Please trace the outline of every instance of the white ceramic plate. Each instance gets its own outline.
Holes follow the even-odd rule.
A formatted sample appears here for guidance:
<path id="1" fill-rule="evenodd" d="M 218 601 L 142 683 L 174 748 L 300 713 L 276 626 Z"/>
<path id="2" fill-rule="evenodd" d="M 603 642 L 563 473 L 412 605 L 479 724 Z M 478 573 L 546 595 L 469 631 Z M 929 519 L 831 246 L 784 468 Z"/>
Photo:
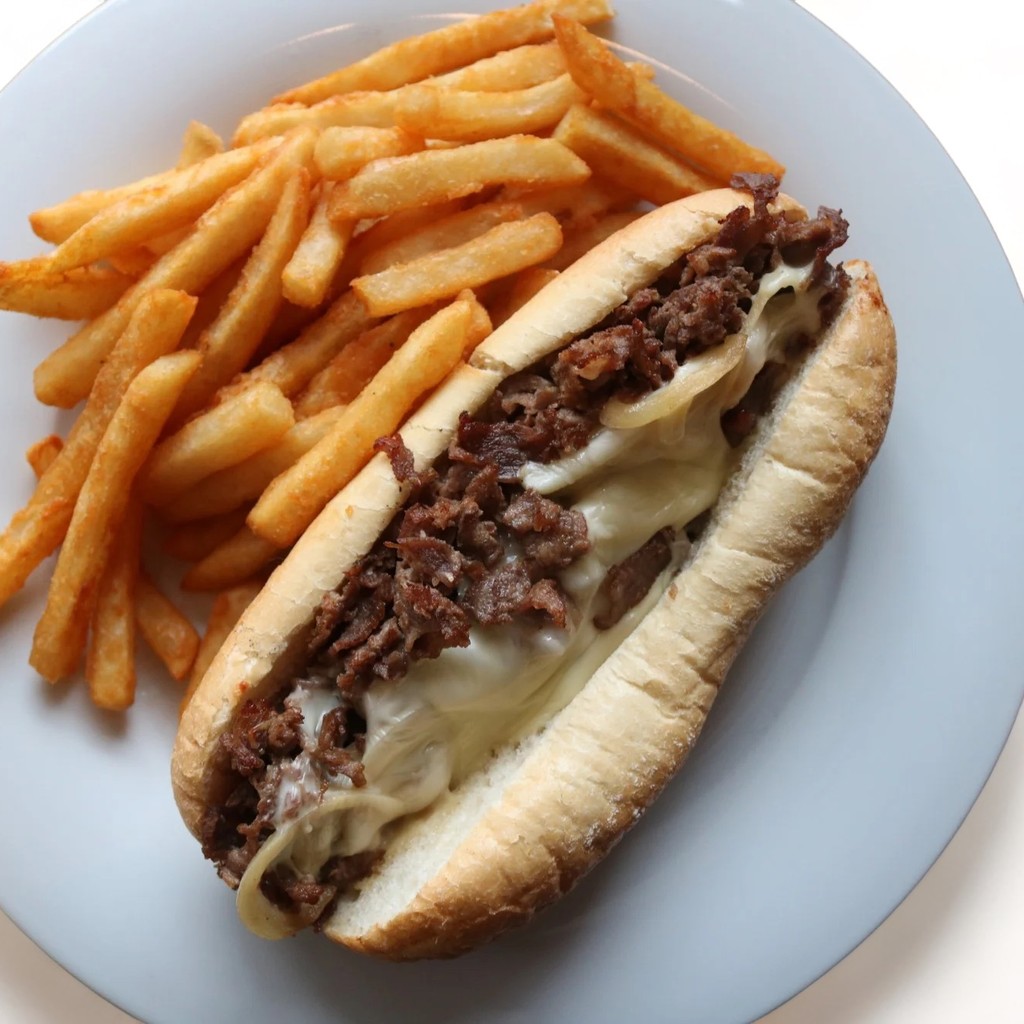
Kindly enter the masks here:
<path id="1" fill-rule="evenodd" d="M 232 901 L 179 823 L 166 778 L 177 696 L 152 672 L 144 672 L 137 706 L 122 726 L 93 711 L 80 690 L 50 691 L 26 668 L 28 644 L 45 589 L 38 579 L 2 614 L 6 680 L 0 694 L 6 838 L 0 858 L 0 903 L 56 959 L 111 1000 L 145 1020 L 460 1021 L 744 1021 L 762 1014 L 831 966 L 882 920 L 927 869 L 967 811 L 997 756 L 1021 698 L 1021 487 L 1011 421 L 1024 365 L 1024 317 L 1015 283 L 978 205 L 935 139 L 884 81 L 830 33 L 786 0 L 620 0 L 615 39 L 666 65 L 661 80 L 692 106 L 771 149 L 791 166 L 786 188 L 808 203 L 842 204 L 853 226 L 849 252 L 875 261 L 900 332 L 900 381 L 890 437 L 841 534 L 777 601 L 734 670 L 689 767 L 632 835 L 576 892 L 533 925 L 462 961 L 399 966 L 365 962 L 310 936 L 272 946 L 248 936 L 235 920 Z M 81 188 L 116 183 L 169 164 L 186 120 L 198 116 L 228 133 L 238 116 L 287 84 L 312 76 L 398 36 L 441 23 L 432 0 L 391 0 L 385 13 L 367 0 L 296 0 L 284 6 L 236 0 L 113 0 L 47 51 L 0 96 L 0 136 L 8 141 L 0 219 L 0 256 L 38 252 L 23 215 Z M 31 441 L 66 422 L 28 399 L 32 365 L 65 331 L 1 314 L 0 515 L 5 521 L 31 490 L 21 453 Z M 960 356 L 984 335 L 990 357 L 975 369 Z"/>

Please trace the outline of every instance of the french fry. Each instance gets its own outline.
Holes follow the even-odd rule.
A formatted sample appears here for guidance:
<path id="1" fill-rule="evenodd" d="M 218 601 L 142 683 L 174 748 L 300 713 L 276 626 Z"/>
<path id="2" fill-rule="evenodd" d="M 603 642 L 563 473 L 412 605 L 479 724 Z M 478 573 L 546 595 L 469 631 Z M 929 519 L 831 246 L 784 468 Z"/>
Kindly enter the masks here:
<path id="1" fill-rule="evenodd" d="M 238 532 L 187 571 L 181 583 L 184 590 L 203 592 L 213 592 L 226 589 L 240 584 L 265 570 L 283 552 L 277 545 L 256 535 L 247 527 L 242 527 Z"/>
<path id="2" fill-rule="evenodd" d="M 385 316 L 454 295 L 464 288 L 473 288 L 542 262 L 555 254 L 562 245 L 562 230 L 552 214 L 540 213 L 526 220 L 500 224 L 463 245 L 440 251 L 353 281 L 352 288 L 362 299 L 371 315 Z"/>
<path id="3" fill-rule="evenodd" d="M 322 303 L 343 259 L 354 228 L 354 222 L 332 222 L 328 216 L 328 206 L 334 183 L 324 180 L 307 227 L 281 275 L 283 295 L 288 301 L 297 305 L 312 308 Z"/>
<path id="4" fill-rule="evenodd" d="M 20 589 L 36 566 L 57 548 L 67 531 L 75 504 L 99 445 L 130 384 L 140 371 L 159 357 L 171 352 L 177 345 L 196 305 L 195 298 L 180 292 L 156 290 L 144 296 L 99 374 L 88 401 L 72 428 L 62 450 L 42 476 L 30 502 L 15 514 L 0 539 L 0 606 Z"/>
<path id="5" fill-rule="evenodd" d="M 153 252 L 143 246 L 123 251 L 108 256 L 104 259 L 114 270 L 127 276 L 138 279 L 148 272 L 157 258 Z"/>
<path id="6" fill-rule="evenodd" d="M 197 562 L 204 558 L 239 531 L 244 525 L 249 508 L 248 507 L 204 520 L 186 523 L 168 530 L 164 536 L 161 549 L 170 556 L 188 562 Z"/>
<path id="7" fill-rule="evenodd" d="M 597 219 L 591 225 L 584 226 L 566 234 L 565 241 L 561 249 L 544 264 L 545 268 L 560 271 L 565 269 L 601 242 L 642 216 L 642 211 L 621 211 L 607 214 Z"/>
<path id="8" fill-rule="evenodd" d="M 530 267 L 521 271 L 512 278 L 508 290 L 491 308 L 491 318 L 493 325 L 497 327 L 523 306 L 558 275 L 558 271 L 550 268 Z"/>
<path id="9" fill-rule="evenodd" d="M 309 382 L 341 349 L 374 323 L 356 293 L 347 290 L 322 316 L 308 327 L 294 340 L 271 354 L 258 365 L 218 392 L 215 401 L 220 402 L 260 381 L 265 381 L 276 385 L 286 396 L 291 397 L 301 391 Z"/>
<path id="10" fill-rule="evenodd" d="M 159 260 L 145 277 L 126 292 L 115 306 L 83 328 L 39 364 L 35 373 L 36 396 L 44 403 L 70 409 L 87 395 L 97 372 L 143 295 L 154 288 L 176 288 L 195 295 L 251 248 L 264 231 L 276 207 L 286 180 L 299 168 L 310 163 L 314 141 L 312 133 L 300 132 L 285 140 L 265 157 L 249 177 L 223 195 L 198 221 L 195 228 L 182 243 Z"/>
<path id="11" fill-rule="evenodd" d="M 26 452 L 26 459 L 31 467 L 37 479 L 41 478 L 63 449 L 63 441 L 58 435 L 52 434 L 43 438 L 29 447 Z"/>
<path id="12" fill-rule="evenodd" d="M 565 228 L 571 228 L 610 211 L 635 205 L 638 196 L 633 192 L 595 176 L 579 186 L 559 186 L 534 190 L 519 186 L 503 188 L 498 194 L 497 201 L 514 202 L 520 206 L 525 217 L 541 212 L 549 212 L 556 216 Z"/>
<path id="13" fill-rule="evenodd" d="M 309 175 L 301 168 L 286 183 L 275 211 L 264 235 L 246 262 L 237 283 L 220 308 L 215 319 L 197 340 L 196 347 L 203 358 L 199 369 L 187 385 L 171 418 L 171 429 L 177 429 L 248 365 L 282 304 L 282 273 L 295 251 L 309 217 Z"/>
<path id="14" fill-rule="evenodd" d="M 344 127 L 369 127 L 392 130 L 395 126 L 394 114 L 399 95 L 397 90 L 393 92 L 369 91 L 334 97 L 310 107 L 296 103 L 275 104 L 247 115 L 240 121 L 232 141 L 235 147 L 250 145 L 262 139 L 281 135 L 301 128 L 318 131 Z"/>
<path id="15" fill-rule="evenodd" d="M 160 506 L 168 503 L 206 477 L 244 460 L 279 441 L 294 424 L 294 415 L 291 403 L 274 384 L 257 382 L 250 387 L 192 419 L 177 432 L 166 438 L 155 447 L 140 477 L 140 495 L 150 504 Z"/>
<path id="16" fill-rule="evenodd" d="M 242 257 L 218 275 L 199 295 L 195 311 L 182 338 L 180 348 L 196 348 L 202 335 L 218 317 L 224 305 L 240 279 L 246 260 Z"/>
<path id="17" fill-rule="evenodd" d="M 521 45 L 496 53 L 492 56 L 482 58 L 467 66 L 431 79 L 433 83 L 449 88 L 471 91 L 501 91 L 525 89 L 551 80 L 566 72 L 566 66 L 560 47 L 554 42 Z"/>
<path id="18" fill-rule="evenodd" d="M 100 267 L 85 267 L 63 272 L 52 272 L 46 257 L 0 264 L 0 309 L 42 317 L 69 320 L 83 320 L 98 316 L 113 306 L 135 282 L 132 277 L 112 269 Z"/>
<path id="19" fill-rule="evenodd" d="M 185 168 L 156 188 L 148 188 L 99 211 L 50 254 L 50 265 L 53 270 L 65 270 L 103 259 L 190 224 L 209 209 L 226 191 L 250 175 L 268 149 L 267 143 L 258 143 L 209 158 L 200 164 Z"/>
<path id="20" fill-rule="evenodd" d="M 213 602 L 204 633 L 191 669 L 188 686 L 181 702 L 181 713 L 185 709 L 221 647 L 242 615 L 258 594 L 263 585 L 258 581 L 241 584 L 218 594 Z"/>
<path id="21" fill-rule="evenodd" d="M 142 503 L 133 497 L 130 501 L 118 530 L 116 543 L 111 546 L 99 583 L 86 656 L 85 673 L 91 699 L 96 706 L 108 710 L 125 710 L 134 702 L 136 683 L 135 658 L 135 624 L 134 607 L 141 549 L 143 514 Z"/>
<path id="22" fill-rule="evenodd" d="M 552 37 L 551 13 L 557 10 L 585 24 L 608 19 L 613 14 L 606 0 L 536 0 L 523 6 L 470 18 L 427 33 L 391 44 L 361 60 L 316 80 L 290 90 L 278 97 L 279 101 L 312 104 L 334 95 L 369 89 L 391 89 L 457 68 L 498 52 Z"/>
<path id="23" fill-rule="evenodd" d="M 178 160 L 176 165 L 179 170 L 190 167 L 224 151 L 224 143 L 218 134 L 209 126 L 201 122 L 194 120 L 189 123 L 184 134 Z"/>
<path id="24" fill-rule="evenodd" d="M 567 73 L 553 80 L 520 90 L 502 92 L 466 91 L 423 84 L 405 88 L 395 110 L 396 123 L 406 130 L 441 139 L 473 142 L 503 136 L 543 131 L 556 124 L 573 104 L 582 102 L 586 97 Z"/>
<path id="25" fill-rule="evenodd" d="M 383 128 L 363 126 L 326 127 L 318 138 L 314 155 L 314 162 L 319 173 L 324 179 L 339 180 L 349 178 L 363 166 L 376 159 L 408 154 L 423 149 L 423 138 L 399 128 Z"/>
<path id="26" fill-rule="evenodd" d="M 340 221 L 383 216 L 408 208 L 427 205 L 472 194 L 492 185 L 516 183 L 536 186 L 580 183 L 589 177 L 590 171 L 586 164 L 557 141 L 529 136 L 511 136 L 474 143 L 447 150 L 432 150 L 373 162 L 336 188 L 332 197 L 331 217 Z"/>
<path id="27" fill-rule="evenodd" d="M 586 30 L 579 22 L 554 14 L 556 39 L 563 51 L 570 73 L 578 85 L 602 106 L 616 113 L 723 184 L 728 182 L 734 173 L 746 171 L 772 174 L 781 179 L 786 169 L 770 155 L 748 144 L 734 134 L 695 113 L 671 98 L 655 85 L 633 71 L 609 49 L 605 42 Z"/>
<path id="28" fill-rule="evenodd" d="M 240 462 L 207 477 L 161 509 L 161 516 L 166 522 L 173 523 L 207 519 L 233 510 L 258 498 L 275 477 L 286 470 L 325 436 L 342 414 L 343 406 L 335 406 L 298 422 L 275 443 Z"/>
<path id="29" fill-rule="evenodd" d="M 569 110 L 558 125 L 553 136 L 584 159 L 595 173 L 657 205 L 662 205 L 691 194 L 717 187 L 717 182 L 695 170 L 665 150 L 647 140 L 642 134 L 614 116 L 583 105 L 576 105 Z"/>
<path id="30" fill-rule="evenodd" d="M 351 403 L 416 328 L 437 310 L 434 305 L 406 311 L 388 319 L 362 334 L 343 348 L 310 382 L 296 400 L 296 414 L 300 419 L 316 415 L 335 406 Z"/>
<path id="31" fill-rule="evenodd" d="M 200 643 L 199 635 L 189 621 L 143 569 L 139 571 L 135 599 L 135 618 L 139 631 L 149 646 L 176 680 L 183 680 L 188 675 L 197 655 Z"/>
<path id="32" fill-rule="evenodd" d="M 476 205 L 468 209 L 429 223 L 371 251 L 360 263 L 359 271 L 361 275 L 375 274 L 396 264 L 405 263 L 437 251 L 454 247 L 478 237 L 496 225 L 519 219 L 523 216 L 522 206 L 513 202 L 490 202 Z"/>
<path id="33" fill-rule="evenodd" d="M 195 352 L 179 352 L 161 357 L 145 368 L 133 379 L 102 437 L 75 506 L 70 525 L 53 574 L 44 611 L 36 627 L 29 662 L 46 679 L 52 683 L 73 673 L 81 658 L 97 594 L 97 586 L 118 525 L 122 522 L 135 476 L 145 460 L 189 375 L 195 370 L 200 358 Z"/>
<path id="34" fill-rule="evenodd" d="M 50 256 L 50 266 L 55 271 L 67 270 L 99 260 L 139 245 L 156 236 L 185 227 L 209 209 L 217 199 L 248 176 L 268 150 L 266 142 L 229 151 L 183 169 L 157 187 L 135 193 L 99 211 L 58 247 Z"/>
<path id="35" fill-rule="evenodd" d="M 461 298 L 442 309 L 419 327 L 351 404 L 326 437 L 269 486 L 250 513 L 246 522 L 255 535 L 283 549 L 294 542 L 323 508 L 372 456 L 374 440 L 395 431 L 419 397 L 434 388 L 461 360 L 473 314 L 471 301 Z"/>
<path id="36" fill-rule="evenodd" d="M 100 211 L 130 196 L 146 190 L 162 186 L 177 173 L 176 168 L 155 174 L 118 187 L 101 190 L 87 190 L 70 197 L 59 204 L 32 212 L 29 216 L 30 225 L 34 233 L 43 240 L 55 244 L 60 244 Z"/>
<path id="37" fill-rule="evenodd" d="M 467 329 L 463 351 L 463 359 L 468 360 L 474 350 L 493 330 L 493 323 L 487 310 L 471 289 L 465 289 L 456 297 L 460 300 L 469 301 L 471 311 L 469 325 Z"/>
<path id="38" fill-rule="evenodd" d="M 368 227 L 360 229 L 354 234 L 350 252 L 358 256 L 357 262 L 361 263 L 367 253 L 387 245 L 426 226 L 448 217 L 466 208 L 469 199 L 461 197 L 425 206 L 410 208 L 395 212 L 375 221 Z"/>

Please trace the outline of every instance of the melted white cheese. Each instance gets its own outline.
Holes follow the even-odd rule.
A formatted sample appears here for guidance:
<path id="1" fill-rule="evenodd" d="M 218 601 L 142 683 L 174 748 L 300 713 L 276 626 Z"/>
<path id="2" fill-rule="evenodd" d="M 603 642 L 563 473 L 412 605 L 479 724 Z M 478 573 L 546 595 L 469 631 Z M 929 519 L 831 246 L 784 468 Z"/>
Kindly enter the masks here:
<path id="1" fill-rule="evenodd" d="M 781 267 L 763 277 L 744 326 L 745 348 L 737 366 L 702 395 L 688 397 L 659 418 L 632 429 L 602 428 L 584 449 L 552 464 L 526 464 L 521 476 L 525 486 L 565 499 L 585 516 L 592 550 L 561 574 L 560 581 L 577 606 L 579 618 L 573 629 L 537 628 L 525 623 L 473 628 L 469 647 L 446 649 L 437 659 L 417 661 L 400 681 L 375 683 L 366 693 L 365 786 L 357 789 L 345 777 L 331 782 L 322 798 L 312 792 L 316 783 L 303 754 L 288 769 L 278 799 L 277 828 L 248 867 L 238 891 L 238 910 L 249 928 L 269 938 L 290 934 L 303 924 L 268 902 L 259 890 L 259 879 L 273 866 L 288 862 L 297 873 L 315 875 L 329 857 L 349 855 L 381 846 L 386 825 L 427 806 L 481 764 L 495 749 L 535 729 L 571 700 L 610 653 L 618 647 L 659 598 L 685 555 L 683 544 L 643 601 L 608 631 L 593 626 L 594 602 L 605 573 L 665 526 L 682 529 L 715 502 L 735 459 L 720 427 L 721 414 L 740 400 L 761 368 L 794 333 L 818 328 L 817 295 L 806 293 L 810 268 Z M 290 698 L 316 726 L 336 700 L 331 690 L 302 689 Z M 767 305 L 785 287 L 795 290 Z"/>

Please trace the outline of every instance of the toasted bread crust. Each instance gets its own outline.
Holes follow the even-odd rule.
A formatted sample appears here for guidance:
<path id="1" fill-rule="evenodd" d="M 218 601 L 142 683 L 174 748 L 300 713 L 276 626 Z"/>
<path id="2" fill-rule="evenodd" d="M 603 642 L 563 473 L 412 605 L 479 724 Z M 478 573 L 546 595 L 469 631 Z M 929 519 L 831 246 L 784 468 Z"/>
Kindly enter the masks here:
<path id="1" fill-rule="evenodd" d="M 329 937 L 363 952 L 395 959 L 456 955 L 521 922 L 563 894 L 617 842 L 683 763 L 697 738 L 727 670 L 772 595 L 835 531 L 885 435 L 895 384 L 895 341 L 892 323 L 870 266 L 847 263 L 854 285 L 841 312 L 785 394 L 722 497 L 698 547 L 657 605 L 571 702 L 541 733 L 502 753 L 434 807 L 399 829 L 379 871 L 368 880 L 357 900 L 341 904 L 324 930 Z M 378 458 L 337 497 L 272 578 L 218 657 L 183 720 L 174 758 L 174 790 L 187 825 L 196 833 L 204 811 L 218 791 L 217 742 L 244 698 L 273 689 L 283 677 L 322 596 L 372 544 L 404 497 L 383 458 Z M 597 321 L 667 265 L 714 233 L 719 222 L 743 197 L 723 189 L 659 209 L 646 233 L 641 219 L 573 266 L 483 344 L 455 387 L 447 383 L 402 432 L 421 466 L 446 448 L 460 411 L 476 409 L 504 376 L 528 365 Z"/>

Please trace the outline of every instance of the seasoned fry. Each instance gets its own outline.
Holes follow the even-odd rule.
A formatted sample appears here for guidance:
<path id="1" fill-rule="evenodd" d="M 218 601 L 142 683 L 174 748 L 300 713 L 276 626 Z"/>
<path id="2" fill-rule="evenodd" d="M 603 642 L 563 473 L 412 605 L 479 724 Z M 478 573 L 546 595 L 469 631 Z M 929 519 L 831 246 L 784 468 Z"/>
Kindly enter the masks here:
<path id="1" fill-rule="evenodd" d="M 274 444 L 256 453 L 245 460 L 207 477 L 162 509 L 161 514 L 165 521 L 172 523 L 206 519 L 231 511 L 258 498 L 275 477 L 287 469 L 324 437 L 342 415 L 343 406 L 335 406 L 298 422 Z"/>
<path id="2" fill-rule="evenodd" d="M 342 180 L 350 177 L 369 162 L 380 158 L 404 155 L 421 150 L 423 146 L 423 138 L 400 128 L 383 128 L 363 126 L 328 127 L 322 131 L 316 145 L 314 159 L 317 170 L 324 179 Z"/>
<path id="3" fill-rule="evenodd" d="M 490 91 L 466 91 L 427 84 L 405 87 L 395 110 L 395 121 L 404 129 L 437 138 L 473 142 L 502 136 L 542 131 L 556 124 L 573 104 L 582 102 L 587 98 L 567 73 L 553 80 L 524 89 L 504 92 Z"/>
<path id="4" fill-rule="evenodd" d="M 169 530 L 163 538 L 162 550 L 172 557 L 188 562 L 196 562 L 201 560 L 239 531 L 244 525 L 249 509 L 248 507 L 204 520 L 187 523 Z"/>
<path id="5" fill-rule="evenodd" d="M 189 702 L 210 665 L 242 614 L 255 598 L 261 589 L 261 583 L 257 581 L 243 584 L 221 592 L 215 598 L 199 648 L 191 669 L 189 682 L 181 703 L 182 713 Z"/>
<path id="6" fill-rule="evenodd" d="M 200 368 L 187 384 L 171 419 L 171 429 L 177 429 L 193 414 L 208 403 L 217 390 L 229 382 L 248 365 L 282 304 L 282 273 L 295 251 L 309 217 L 309 176 L 301 167 L 286 183 L 276 210 L 263 237 L 247 260 L 237 283 L 224 302 L 215 319 L 197 340 L 196 347 L 203 358 Z"/>
<path id="7" fill-rule="evenodd" d="M 545 286 L 558 276 L 558 271 L 552 268 L 529 267 L 514 276 L 506 293 L 492 306 L 491 317 L 494 327 L 498 326 L 524 305 Z"/>
<path id="8" fill-rule="evenodd" d="M 283 552 L 277 545 L 256 535 L 247 527 L 243 526 L 237 533 L 189 569 L 182 581 L 182 588 L 190 591 L 209 592 L 223 590 L 240 584 L 264 571 Z"/>
<path id="9" fill-rule="evenodd" d="M 382 316 L 423 305 L 455 294 L 465 288 L 473 288 L 542 262 L 555 254 L 562 245 L 562 230 L 552 214 L 540 213 L 526 220 L 500 224 L 463 245 L 431 254 L 408 263 L 395 266 L 376 274 L 354 279 L 352 287 L 362 299 L 371 315 Z"/>
<path id="10" fill-rule="evenodd" d="M 139 245 L 156 236 L 185 227 L 210 208 L 217 199 L 248 176 L 269 148 L 266 142 L 212 156 L 201 163 L 182 169 L 159 186 L 130 195 L 98 212 L 50 255 L 50 266 L 55 272 L 85 265 Z"/>
<path id="11" fill-rule="evenodd" d="M 140 560 L 143 516 L 142 503 L 132 496 L 117 532 L 117 543 L 111 546 L 99 583 L 86 656 L 85 673 L 91 699 L 96 706 L 108 710 L 124 710 L 133 704 L 136 684 L 135 657 L 135 624 L 134 607 Z"/>
<path id="12" fill-rule="evenodd" d="M 375 274 L 396 264 L 405 263 L 437 251 L 454 247 L 478 237 L 494 226 L 522 218 L 523 208 L 515 202 L 491 202 L 481 204 L 424 225 L 387 244 L 373 250 L 360 262 L 359 271 L 361 275 Z"/>
<path id="13" fill-rule="evenodd" d="M 176 680 L 182 680 L 188 675 L 199 649 L 199 635 L 189 621 L 144 570 L 140 570 L 137 582 L 135 606 L 135 617 L 139 630 L 146 642 Z"/>
<path id="14" fill-rule="evenodd" d="M 592 224 L 581 227 L 572 232 L 567 233 L 564 244 L 557 254 L 545 263 L 545 268 L 561 271 L 565 269 L 601 242 L 643 215 L 641 211 L 622 211 L 608 214 L 596 220 Z"/>
<path id="15" fill-rule="evenodd" d="M 657 141 L 724 184 L 728 182 L 734 173 L 746 171 L 772 174 L 781 179 L 786 169 L 768 154 L 748 144 L 734 134 L 691 111 L 665 94 L 662 90 L 634 72 L 610 50 L 603 41 L 589 32 L 580 23 L 555 14 L 553 18 L 557 40 L 562 49 L 570 72 L 577 84 L 600 104 L 650 134 Z"/>
<path id="16" fill-rule="evenodd" d="M 425 306 L 398 314 L 362 334 L 343 348 L 310 382 L 296 401 L 296 416 L 300 418 L 312 416 L 332 407 L 349 403 L 354 400 L 416 328 L 436 311 L 436 306 Z"/>
<path id="17" fill-rule="evenodd" d="M 56 549 L 67 531 L 75 504 L 99 445 L 131 382 L 142 369 L 177 346 L 196 304 L 195 299 L 180 292 L 157 290 L 147 294 L 139 303 L 126 329 L 101 369 L 88 401 L 71 430 L 62 450 L 42 476 L 30 502 L 15 514 L 0 539 L 0 606 L 20 589 L 36 566 Z"/>
<path id="18" fill-rule="evenodd" d="M 584 162 L 555 140 L 524 136 L 509 136 L 445 150 L 432 150 L 373 162 L 336 188 L 332 200 L 331 219 L 346 220 L 383 216 L 408 208 L 432 204 L 478 192 L 490 185 L 517 183 L 537 186 L 579 183 L 589 178 L 590 171 Z"/>
<path id="19" fill-rule="evenodd" d="M 523 6 L 489 13 L 452 24 L 440 29 L 394 43 L 353 64 L 276 97 L 279 101 L 312 104 L 334 95 L 369 89 L 391 89 L 457 68 L 503 50 L 552 38 L 551 12 L 558 11 L 587 24 L 610 18 L 612 11 L 606 0 L 536 0 Z"/>
<path id="20" fill-rule="evenodd" d="M 30 663 L 45 678 L 52 683 L 73 673 L 81 658 L 97 594 L 97 586 L 118 525 L 123 520 L 133 481 L 163 426 L 188 376 L 195 370 L 200 358 L 195 352 L 180 352 L 163 356 L 142 370 L 129 386 L 101 440 L 79 496 L 50 585 L 46 605 L 34 634 Z"/>
<path id="21" fill-rule="evenodd" d="M 140 493 L 147 502 L 154 505 L 165 505 L 206 477 L 227 467 L 232 466 L 279 441 L 294 424 L 294 413 L 290 402 L 274 384 L 257 381 L 250 387 L 192 419 L 176 433 L 160 442 L 153 451 L 140 477 Z"/>
<path id="22" fill-rule="evenodd" d="M 86 267 L 63 272 L 52 272 L 46 257 L 8 263 L 0 262 L 0 309 L 41 317 L 74 320 L 90 319 L 110 309 L 135 282 L 132 277 L 112 269 L 100 267 Z"/>
<path id="23" fill-rule="evenodd" d="M 223 195 L 199 220 L 195 228 L 179 246 L 160 259 L 143 279 L 129 289 L 115 306 L 76 333 L 35 368 L 36 395 L 43 403 L 70 408 L 87 395 L 97 372 L 143 295 L 154 288 L 177 288 L 196 295 L 249 249 L 264 231 L 276 207 L 287 178 L 311 160 L 314 141 L 312 133 L 300 132 L 290 137 L 265 156 L 255 171 L 241 183 Z"/>
<path id="24" fill-rule="evenodd" d="M 222 401 L 259 381 L 265 381 L 276 385 L 288 398 L 300 392 L 319 371 L 347 344 L 372 325 L 374 321 L 367 313 L 363 303 L 353 291 L 347 291 L 329 307 L 322 317 L 304 330 L 297 339 L 274 352 L 253 369 L 242 375 L 218 393 L 215 401 Z"/>
<path id="25" fill-rule="evenodd" d="M 63 449 L 63 441 L 58 435 L 52 434 L 43 438 L 29 447 L 26 452 L 26 459 L 31 467 L 37 479 L 41 478 Z"/>
<path id="26" fill-rule="evenodd" d="M 395 431 L 419 397 L 436 386 L 461 361 L 473 313 L 471 301 L 461 298 L 437 312 L 411 335 L 373 380 L 348 407 L 326 437 L 270 485 L 250 513 L 246 523 L 255 534 L 283 548 L 293 543 L 320 511 L 372 456 L 374 440 Z"/>
<path id="27" fill-rule="evenodd" d="M 584 159 L 595 173 L 657 205 L 664 204 L 694 193 L 717 187 L 717 182 L 695 170 L 668 152 L 650 142 L 639 132 L 613 116 L 583 105 L 576 105 L 569 110 L 554 132 L 553 136 Z"/>
<path id="28" fill-rule="evenodd" d="M 209 126 L 201 122 L 194 120 L 189 123 L 184 134 L 176 169 L 183 169 L 199 163 L 224 151 L 224 144 L 219 135 Z"/>
<path id="29" fill-rule="evenodd" d="M 293 304 L 313 308 L 322 303 L 343 259 L 354 228 L 354 222 L 332 222 L 328 216 L 328 206 L 335 183 L 324 181 L 307 227 L 281 275 L 284 297 Z"/>

